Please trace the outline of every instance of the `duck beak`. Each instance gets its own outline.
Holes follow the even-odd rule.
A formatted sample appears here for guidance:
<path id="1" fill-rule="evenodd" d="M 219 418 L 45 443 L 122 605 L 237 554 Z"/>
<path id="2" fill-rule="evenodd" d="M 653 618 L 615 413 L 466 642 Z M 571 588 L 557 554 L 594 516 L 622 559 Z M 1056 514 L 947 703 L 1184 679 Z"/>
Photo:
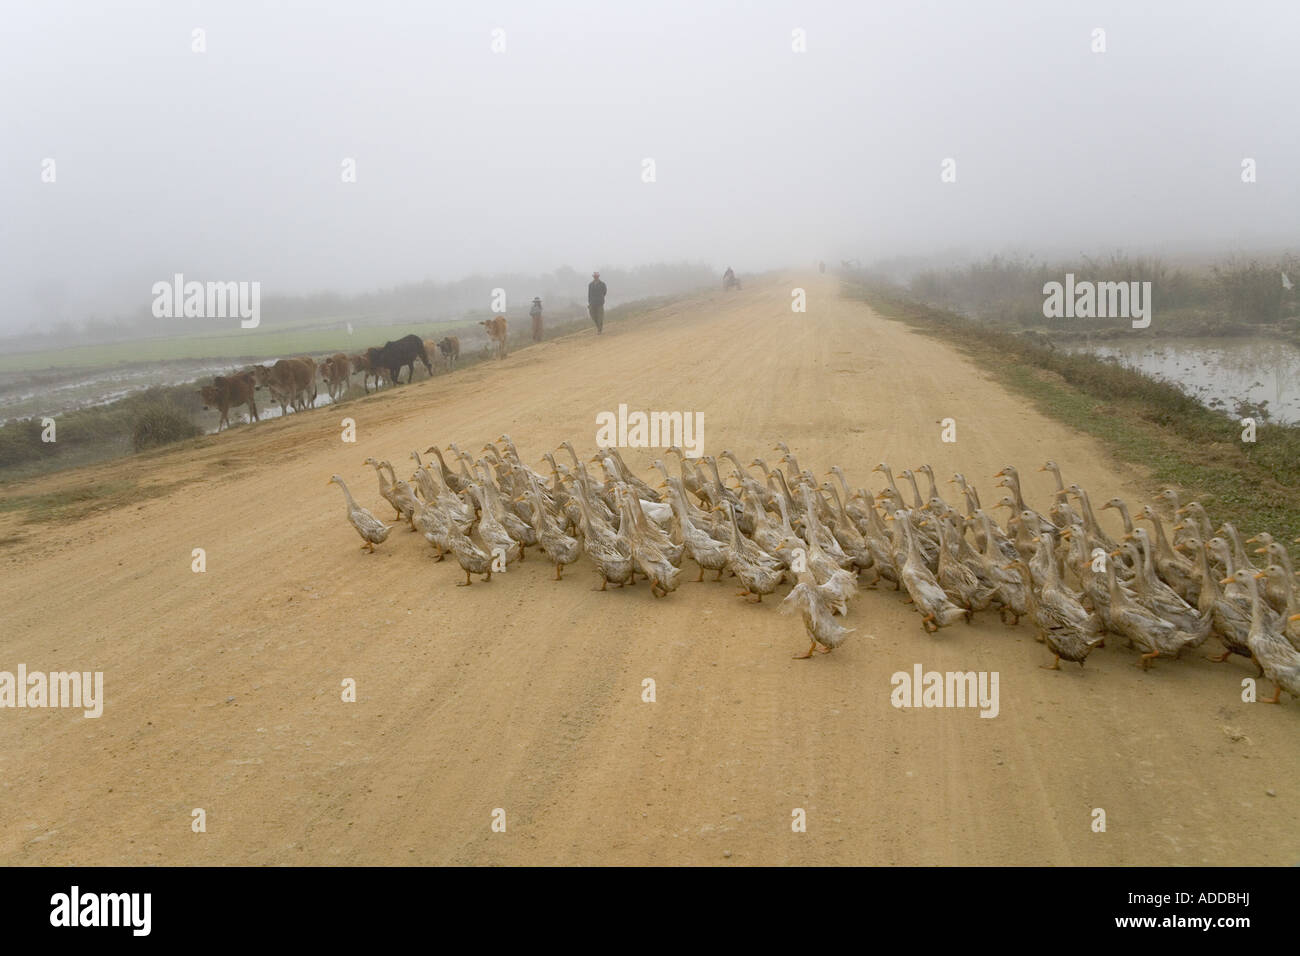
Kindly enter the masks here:
<path id="1" fill-rule="evenodd" d="M 1226 577 L 1218 582 L 1221 585 L 1225 585 L 1233 582 L 1236 579 L 1232 577 Z"/>
<path id="2" fill-rule="evenodd" d="M 1295 614 L 1288 617 L 1288 622 L 1300 621 L 1300 614 Z"/>
<path id="3" fill-rule="evenodd" d="M 1266 572 L 1260 571 L 1254 575 L 1254 579 L 1258 580 L 1266 578 L 1267 576 Z"/>

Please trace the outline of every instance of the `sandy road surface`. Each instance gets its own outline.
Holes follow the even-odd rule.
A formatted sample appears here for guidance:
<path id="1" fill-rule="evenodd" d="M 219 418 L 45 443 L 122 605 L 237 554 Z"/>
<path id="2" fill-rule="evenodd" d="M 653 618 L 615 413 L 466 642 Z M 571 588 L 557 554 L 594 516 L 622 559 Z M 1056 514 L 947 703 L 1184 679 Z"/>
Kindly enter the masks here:
<path id="1" fill-rule="evenodd" d="M 858 632 L 832 656 L 792 660 L 806 645 L 798 619 L 736 599 L 734 583 L 688 584 L 659 601 L 644 586 L 602 594 L 585 559 L 557 584 L 543 560 L 530 560 L 488 583 L 458 589 L 455 563 L 436 564 L 421 537 L 398 530 L 374 556 L 362 554 L 329 475 L 339 471 L 369 507 L 388 517 L 363 458 L 371 454 L 403 464 L 408 451 L 454 440 L 474 451 L 507 430 L 530 459 L 567 438 L 590 450 L 598 411 L 617 408 L 704 411 L 706 449 L 767 456 L 775 438 L 787 439 L 805 468 L 842 464 L 855 484 L 878 488 L 875 462 L 963 471 L 992 499 L 991 474 L 1006 462 L 1020 465 L 1031 502 L 1046 507 L 1048 482 L 1033 470 L 1050 455 L 1097 499 L 1140 496 L 1141 476 L 1110 463 L 1098 446 L 1028 409 L 961 356 L 839 297 L 832 279 L 813 276 L 707 295 L 635 320 L 522 350 L 503 362 L 209 440 L 200 448 L 98 467 L 97 475 L 183 483 L 167 496 L 77 522 L 36 528 L 25 544 L 0 549 L 0 668 L 104 670 L 108 704 L 98 721 L 60 710 L 0 710 L 0 861 L 8 864 L 677 863 L 1057 864 L 1294 863 L 1300 854 L 1296 812 L 1298 706 L 1243 705 L 1237 683 L 1254 668 L 1193 658 L 1140 672 L 1118 641 L 1093 655 L 1086 670 L 1041 671 L 1049 657 L 1025 626 L 1009 630 L 988 614 L 930 638 L 894 591 L 864 591 L 849 611 Z M 982 720 L 975 710 L 895 710 L 890 704 L 890 674 L 924 668 L 1000 672 L 1000 715 Z M 958 443 L 941 444 L 937 418 L 957 418 Z M 790 314 L 790 289 L 809 289 L 808 315 Z M 342 415 L 357 419 L 358 444 L 340 443 Z M 340 702 L 340 681 L 355 678 L 360 701 Z M 207 811 L 207 834 L 191 833 L 191 809 Z M 807 833 L 791 833 L 792 808 L 807 811 Z M 191 573 L 194 547 L 207 549 L 207 573 Z M 492 809 L 505 808 L 507 832 L 490 832 Z M 1107 833 L 1091 832 L 1092 809 L 1107 811 Z M 648 475 L 649 452 L 629 450 L 628 461 Z M 640 701 L 645 677 L 657 681 L 657 703 Z M 48 489 L 87 480 L 85 472 L 46 481 Z"/>

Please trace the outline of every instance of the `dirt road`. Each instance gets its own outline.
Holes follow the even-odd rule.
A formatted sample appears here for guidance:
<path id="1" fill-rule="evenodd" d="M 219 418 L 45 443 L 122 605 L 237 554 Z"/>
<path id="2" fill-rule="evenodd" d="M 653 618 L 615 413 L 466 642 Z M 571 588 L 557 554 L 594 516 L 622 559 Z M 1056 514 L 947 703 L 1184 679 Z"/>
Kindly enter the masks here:
<path id="1" fill-rule="evenodd" d="M 1296 814 L 1298 705 L 1242 704 L 1239 680 L 1255 672 L 1248 664 L 1211 665 L 1197 654 L 1141 672 L 1119 641 L 1059 673 L 1040 669 L 1051 658 L 1026 626 L 1005 628 L 990 614 L 930 637 L 893 590 L 863 592 L 846 622 L 859 629 L 834 655 L 792 661 L 807 645 L 799 620 L 737 599 L 734 583 L 688 584 L 659 601 L 643 586 L 601 594 L 585 558 L 556 583 L 546 562 L 534 559 L 466 589 L 454 561 L 437 564 L 422 537 L 397 529 L 374 556 L 362 553 L 330 474 L 340 473 L 369 508 L 390 518 L 364 457 L 390 458 L 404 473 L 409 451 L 454 440 L 473 452 L 506 431 L 532 461 L 567 438 L 589 453 L 598 412 L 618 409 L 703 411 L 706 451 L 769 457 L 775 439 L 786 439 L 804 468 L 845 467 L 852 484 L 880 488 L 875 463 L 963 472 L 993 501 L 993 471 L 1017 463 L 1030 501 L 1045 510 L 1051 483 L 1034 469 L 1050 456 L 1097 500 L 1143 497 L 1142 476 L 1110 461 L 1099 446 L 1031 410 L 960 355 L 842 298 L 829 276 L 789 276 L 731 294 L 711 293 L 636 319 L 518 351 L 505 361 L 205 440 L 202 446 L 94 468 L 96 479 L 176 483 L 171 493 L 76 522 L 28 527 L 26 540 L 0 548 L 1 670 L 103 670 L 107 701 L 98 720 L 64 710 L 0 710 L 0 862 L 7 864 L 680 864 L 1293 864 L 1300 856 Z M 926 671 L 998 671 L 1000 700 L 996 719 L 969 709 L 894 709 L 889 678 L 920 663 Z M 86 472 L 43 480 L 40 490 L 64 491 L 89 479 Z M 653 452 L 630 449 L 624 455 L 647 478 Z M 808 314 L 791 314 L 790 289 L 807 288 Z M 958 442 L 941 444 L 939 418 L 956 418 Z M 357 443 L 340 441 L 343 417 L 356 419 Z M 206 549 L 207 572 L 191 571 L 192 549 Z M 341 682 L 356 680 L 357 702 L 341 701 Z M 193 809 L 206 811 L 206 833 L 191 832 Z M 794 809 L 806 811 L 806 833 L 791 832 Z M 642 702 L 643 679 L 655 680 L 656 702 Z M 505 810 L 506 832 L 492 832 L 493 809 Z M 1105 810 L 1106 832 L 1093 832 L 1094 808 Z"/>

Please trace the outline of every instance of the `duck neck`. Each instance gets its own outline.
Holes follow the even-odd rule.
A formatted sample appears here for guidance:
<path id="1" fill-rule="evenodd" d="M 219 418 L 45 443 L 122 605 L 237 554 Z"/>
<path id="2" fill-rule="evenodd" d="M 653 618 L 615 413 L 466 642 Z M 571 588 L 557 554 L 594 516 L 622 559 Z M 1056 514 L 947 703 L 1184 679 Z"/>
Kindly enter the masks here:
<path id="1" fill-rule="evenodd" d="M 1163 524 L 1158 515 L 1152 510 L 1148 516 L 1153 526 L 1156 539 L 1156 547 L 1159 553 L 1162 558 L 1169 559 L 1174 556 L 1172 548 L 1166 536 L 1163 528 Z"/>
<path id="2" fill-rule="evenodd" d="M 343 492 L 350 512 L 358 509 L 353 498 L 348 488 L 342 479 L 338 479 L 336 483 L 339 485 Z"/>
<path id="3" fill-rule="evenodd" d="M 942 499 L 935 481 L 932 469 L 927 468 L 926 471 L 929 489 L 929 500 Z"/>
<path id="4" fill-rule="evenodd" d="M 1253 575 L 1248 573 L 1245 582 L 1252 606 L 1251 633 L 1260 633 L 1263 628 L 1263 604 L 1256 581 Z"/>
<path id="5" fill-rule="evenodd" d="M 924 510 L 924 505 L 921 499 L 918 483 L 916 482 L 915 475 L 909 471 L 904 473 L 904 477 L 908 480 L 913 492 L 914 498 L 914 510 L 919 511 Z"/>
<path id="6" fill-rule="evenodd" d="M 1221 598 L 1221 594 L 1217 580 L 1210 570 L 1208 558 L 1207 548 L 1198 541 L 1196 549 L 1197 553 L 1197 567 L 1201 580 L 1199 596 L 1198 609 L 1203 612 L 1213 607 L 1214 603 Z"/>
<path id="7" fill-rule="evenodd" d="M 1013 473 L 1007 476 L 1009 484 L 1016 506 L 1018 512 L 1029 510 L 1022 497 L 1020 483 L 1017 475 Z"/>
<path id="8" fill-rule="evenodd" d="M 1116 509 L 1120 512 L 1125 533 L 1132 534 L 1134 527 L 1126 504 L 1121 501 L 1116 505 Z"/>

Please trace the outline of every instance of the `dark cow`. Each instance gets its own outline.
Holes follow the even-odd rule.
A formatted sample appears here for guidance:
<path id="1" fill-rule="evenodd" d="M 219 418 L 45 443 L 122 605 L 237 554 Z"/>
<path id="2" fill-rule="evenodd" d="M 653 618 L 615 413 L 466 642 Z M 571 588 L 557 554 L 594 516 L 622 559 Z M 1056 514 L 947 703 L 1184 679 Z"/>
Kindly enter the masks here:
<path id="1" fill-rule="evenodd" d="M 459 359 L 460 347 L 458 336 L 446 336 L 437 343 L 438 349 L 447 361 L 450 370 L 454 370 L 455 362 Z"/>
<path id="2" fill-rule="evenodd" d="M 206 411 L 210 406 L 220 411 L 221 417 L 218 426 L 218 432 L 223 425 L 229 427 L 229 409 L 247 404 L 252 421 L 259 421 L 254 392 L 257 386 L 254 374 L 248 370 L 228 376 L 215 376 L 211 386 L 202 386 L 200 391 Z"/>
<path id="3" fill-rule="evenodd" d="M 418 335 L 412 334 L 395 341 L 389 341 L 381 348 L 370 348 L 367 353 L 372 369 L 377 372 L 382 370 L 388 373 L 389 377 L 394 384 L 400 384 L 400 372 L 403 367 L 408 368 L 408 384 L 413 377 L 414 365 L 417 359 L 422 363 L 429 375 L 432 375 L 432 366 L 425 350 L 424 344 Z"/>

